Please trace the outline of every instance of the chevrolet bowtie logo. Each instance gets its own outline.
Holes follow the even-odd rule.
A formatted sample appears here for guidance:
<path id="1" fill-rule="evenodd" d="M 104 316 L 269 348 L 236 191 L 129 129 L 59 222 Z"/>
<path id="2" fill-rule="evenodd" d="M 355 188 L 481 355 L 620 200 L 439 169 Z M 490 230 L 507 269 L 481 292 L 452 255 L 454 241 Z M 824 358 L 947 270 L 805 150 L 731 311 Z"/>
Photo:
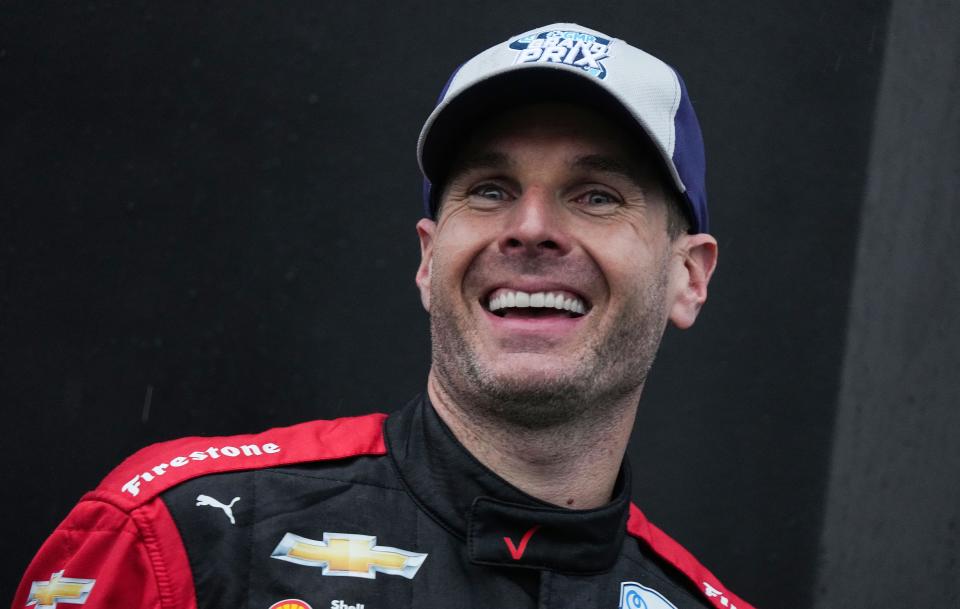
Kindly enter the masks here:
<path id="1" fill-rule="evenodd" d="M 33 606 L 37 609 L 54 609 L 58 603 L 71 604 L 84 604 L 95 583 L 95 579 L 79 579 L 62 577 L 64 570 L 52 574 L 49 581 L 33 581 L 26 604 L 27 607 Z"/>
<path id="2" fill-rule="evenodd" d="M 282 539 L 271 555 L 274 558 L 312 567 L 323 567 L 322 575 L 375 578 L 377 572 L 399 575 L 412 580 L 428 555 L 411 552 L 395 548 L 376 545 L 376 537 L 372 536 L 352 534 L 330 533 L 324 532 L 323 542 L 288 533 Z"/>

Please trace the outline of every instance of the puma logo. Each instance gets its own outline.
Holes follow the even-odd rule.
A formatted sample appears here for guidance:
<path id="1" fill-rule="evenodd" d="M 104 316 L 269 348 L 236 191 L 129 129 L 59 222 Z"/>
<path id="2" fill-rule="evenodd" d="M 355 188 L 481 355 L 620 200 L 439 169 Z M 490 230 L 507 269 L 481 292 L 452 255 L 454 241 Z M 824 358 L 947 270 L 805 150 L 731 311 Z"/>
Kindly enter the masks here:
<path id="1" fill-rule="evenodd" d="M 224 511 L 231 524 L 235 525 L 236 524 L 234 516 L 232 511 L 232 507 L 236 502 L 240 500 L 240 497 L 234 497 L 230 503 L 226 505 L 214 498 L 203 494 L 197 495 L 197 501 L 196 506 L 209 506 L 218 508 Z"/>

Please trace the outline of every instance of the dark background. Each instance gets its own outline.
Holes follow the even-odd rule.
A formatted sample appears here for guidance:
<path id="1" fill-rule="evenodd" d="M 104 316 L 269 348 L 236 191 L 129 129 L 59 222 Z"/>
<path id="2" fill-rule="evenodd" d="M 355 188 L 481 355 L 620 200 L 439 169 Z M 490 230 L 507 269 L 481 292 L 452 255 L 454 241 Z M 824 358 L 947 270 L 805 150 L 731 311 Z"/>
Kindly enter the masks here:
<path id="1" fill-rule="evenodd" d="M 850 372 L 849 344 L 856 308 L 858 250 L 878 132 L 877 106 L 895 24 L 888 16 L 905 1 L 681 2 L 474 2 L 419 4 L 300 2 L 163 3 L 123 2 L 3 3 L 0 16 L 0 397 L 4 418 L 1 598 L 8 598 L 34 552 L 75 501 L 124 457 L 147 443 L 185 435 L 239 433 L 316 418 L 396 409 L 423 388 L 429 363 L 428 325 L 412 281 L 419 254 L 413 225 L 421 214 L 415 138 L 448 74 L 470 55 L 524 30 L 565 19 L 617 35 L 665 59 L 684 75 L 705 131 L 712 231 L 720 241 L 720 264 L 705 311 L 691 332 L 669 331 L 645 393 L 631 448 L 636 500 L 651 519 L 688 547 L 731 588 L 760 607 L 807 608 L 843 577 L 823 536 L 825 513 L 848 502 L 834 457 L 854 441 L 834 428 Z M 945 556 L 926 573 L 958 581 L 956 528 L 927 540 Z M 907 34 L 918 41 L 956 39 L 941 3 L 929 2 L 931 18 Z M 935 109 L 956 129 L 956 114 L 947 104 Z M 930 599 L 945 602 L 958 588 L 947 586 Z M 941 300 L 931 314 L 954 318 Z M 954 460 L 937 480 L 955 480 Z M 913 277 L 909 263 L 892 277 Z M 947 520 L 957 523 L 957 508 L 945 508 Z M 838 530 L 857 526 L 854 514 Z M 940 386 L 957 386 L 945 372 Z M 940 174 L 957 177 L 949 162 Z M 896 369 L 899 350 L 886 359 Z M 873 586 L 867 574 L 856 585 Z"/>

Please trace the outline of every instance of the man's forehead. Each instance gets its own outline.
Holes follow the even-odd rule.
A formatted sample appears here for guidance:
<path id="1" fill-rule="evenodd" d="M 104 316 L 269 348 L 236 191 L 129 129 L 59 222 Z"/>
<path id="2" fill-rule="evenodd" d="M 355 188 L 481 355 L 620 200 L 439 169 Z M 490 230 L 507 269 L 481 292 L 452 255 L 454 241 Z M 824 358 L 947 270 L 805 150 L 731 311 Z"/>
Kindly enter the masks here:
<path id="1" fill-rule="evenodd" d="M 478 122 L 453 152 L 452 174 L 478 169 L 510 169 L 531 156 L 559 162 L 573 170 L 592 171 L 621 174 L 633 178 L 638 178 L 649 173 L 650 166 L 659 163 L 658 157 L 650 144 L 635 137 L 625 135 L 625 130 L 593 109 L 565 103 L 535 103 L 514 108 Z"/>

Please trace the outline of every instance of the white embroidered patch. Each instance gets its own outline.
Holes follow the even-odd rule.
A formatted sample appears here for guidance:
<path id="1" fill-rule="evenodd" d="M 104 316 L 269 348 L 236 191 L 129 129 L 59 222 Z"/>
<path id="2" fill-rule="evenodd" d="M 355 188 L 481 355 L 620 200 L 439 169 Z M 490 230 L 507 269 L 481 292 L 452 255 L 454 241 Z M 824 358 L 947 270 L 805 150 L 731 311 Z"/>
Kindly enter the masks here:
<path id="1" fill-rule="evenodd" d="M 619 609 L 677 609 L 677 607 L 668 600 L 660 593 L 652 589 L 635 582 L 621 582 L 621 588 Z"/>
<path id="2" fill-rule="evenodd" d="M 548 30 L 520 38 L 510 43 L 510 48 L 519 51 L 514 63 L 555 63 L 564 64 L 579 68 L 600 79 L 605 78 L 607 72 L 602 60 L 610 57 L 611 41 L 585 32 L 565 30 Z"/>

